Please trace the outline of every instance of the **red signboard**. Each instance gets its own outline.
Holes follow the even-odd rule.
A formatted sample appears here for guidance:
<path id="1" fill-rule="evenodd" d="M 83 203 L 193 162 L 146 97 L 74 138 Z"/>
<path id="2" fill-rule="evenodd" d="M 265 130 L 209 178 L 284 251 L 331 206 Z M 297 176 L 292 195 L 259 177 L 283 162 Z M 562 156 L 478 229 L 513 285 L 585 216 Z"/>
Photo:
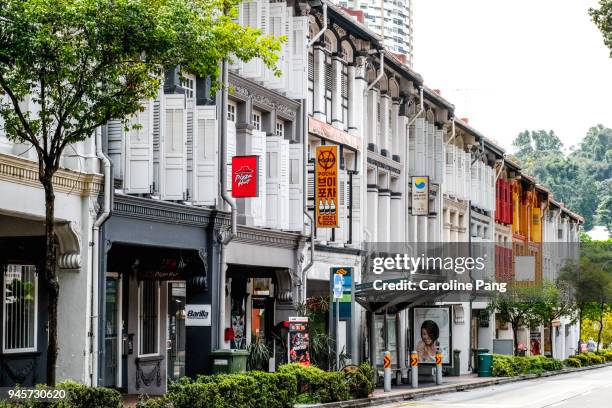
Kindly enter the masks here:
<path id="1" fill-rule="evenodd" d="M 258 197 L 258 191 L 257 185 L 258 181 L 258 156 L 253 155 L 251 156 L 236 156 L 232 158 L 232 197 L 236 198 L 253 197 Z"/>

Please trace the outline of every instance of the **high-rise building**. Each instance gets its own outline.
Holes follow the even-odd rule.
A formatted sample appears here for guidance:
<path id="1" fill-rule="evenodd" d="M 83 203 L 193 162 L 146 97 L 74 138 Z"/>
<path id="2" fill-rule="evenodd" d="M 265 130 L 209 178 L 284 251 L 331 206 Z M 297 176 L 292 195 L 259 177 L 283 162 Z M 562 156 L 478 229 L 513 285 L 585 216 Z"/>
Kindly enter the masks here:
<path id="1" fill-rule="evenodd" d="M 391 51 L 406 57 L 406 63 L 412 67 L 414 58 L 413 49 L 413 0 L 338 0 L 337 3 L 343 7 L 355 10 L 361 10 L 364 14 L 364 23 L 372 30 L 384 36 L 384 44 Z M 383 24 L 380 23 L 384 19 Z"/>

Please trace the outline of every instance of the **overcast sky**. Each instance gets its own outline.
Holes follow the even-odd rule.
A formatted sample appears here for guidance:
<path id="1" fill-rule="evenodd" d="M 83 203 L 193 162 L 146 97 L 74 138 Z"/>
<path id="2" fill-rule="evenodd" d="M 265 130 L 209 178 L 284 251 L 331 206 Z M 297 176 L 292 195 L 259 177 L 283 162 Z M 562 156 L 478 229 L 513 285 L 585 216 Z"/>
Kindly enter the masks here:
<path id="1" fill-rule="evenodd" d="M 597 4 L 594 0 L 414 0 L 415 69 L 423 76 L 428 87 L 441 90 L 443 96 L 455 104 L 456 117 L 469 117 L 468 123 L 509 150 L 513 138 L 522 130 L 553 129 L 567 148 L 580 142 L 588 128 L 599 123 L 612 127 L 612 60 L 599 32 L 587 12 L 588 8 Z"/>

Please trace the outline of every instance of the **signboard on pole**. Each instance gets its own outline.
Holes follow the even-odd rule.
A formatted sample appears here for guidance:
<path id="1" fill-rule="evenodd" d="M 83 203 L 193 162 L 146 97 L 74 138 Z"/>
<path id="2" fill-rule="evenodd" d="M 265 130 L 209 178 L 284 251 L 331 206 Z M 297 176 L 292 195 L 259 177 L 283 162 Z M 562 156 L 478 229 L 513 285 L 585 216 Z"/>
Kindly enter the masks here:
<path id="1" fill-rule="evenodd" d="M 429 176 L 411 176 L 411 215 L 416 216 L 425 216 L 429 215 Z"/>
<path id="2" fill-rule="evenodd" d="M 288 324 L 288 363 L 298 363 L 302 365 L 309 366 L 310 364 L 309 347 L 308 317 L 289 317 Z"/>
<path id="3" fill-rule="evenodd" d="M 333 298 L 335 299 L 339 299 L 342 297 L 343 293 L 343 277 L 342 275 L 338 273 L 334 273 L 333 294 Z"/>
<path id="4" fill-rule="evenodd" d="M 338 146 L 329 145 L 325 145 L 316 147 L 315 195 L 316 228 L 338 228 L 338 188 L 339 184 L 338 177 L 339 161 L 338 150 Z"/>
<path id="5" fill-rule="evenodd" d="M 258 180 L 258 156 L 250 155 L 252 156 L 236 156 L 232 158 L 232 197 L 237 198 L 254 197 L 258 197 L 258 190 L 257 186 Z"/>

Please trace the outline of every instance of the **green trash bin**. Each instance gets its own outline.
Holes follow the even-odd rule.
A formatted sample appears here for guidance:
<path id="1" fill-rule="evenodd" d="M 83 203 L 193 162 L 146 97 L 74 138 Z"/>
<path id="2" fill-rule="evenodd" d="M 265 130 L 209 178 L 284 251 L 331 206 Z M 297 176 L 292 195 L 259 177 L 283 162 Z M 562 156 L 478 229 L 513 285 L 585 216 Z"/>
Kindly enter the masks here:
<path id="1" fill-rule="evenodd" d="M 491 377 L 492 375 L 493 354 L 487 353 L 482 353 L 478 355 L 478 377 Z"/>
<path id="2" fill-rule="evenodd" d="M 478 348 L 476 349 L 472 349 L 473 363 L 473 372 L 478 373 L 479 371 L 479 355 L 481 354 L 488 353 L 490 349 Z"/>
<path id="3" fill-rule="evenodd" d="M 241 373 L 246 372 L 247 359 L 249 354 L 247 350 L 229 349 L 224 349 L 220 350 L 214 350 L 211 354 L 212 370 L 214 374 L 220 374 Z"/>

